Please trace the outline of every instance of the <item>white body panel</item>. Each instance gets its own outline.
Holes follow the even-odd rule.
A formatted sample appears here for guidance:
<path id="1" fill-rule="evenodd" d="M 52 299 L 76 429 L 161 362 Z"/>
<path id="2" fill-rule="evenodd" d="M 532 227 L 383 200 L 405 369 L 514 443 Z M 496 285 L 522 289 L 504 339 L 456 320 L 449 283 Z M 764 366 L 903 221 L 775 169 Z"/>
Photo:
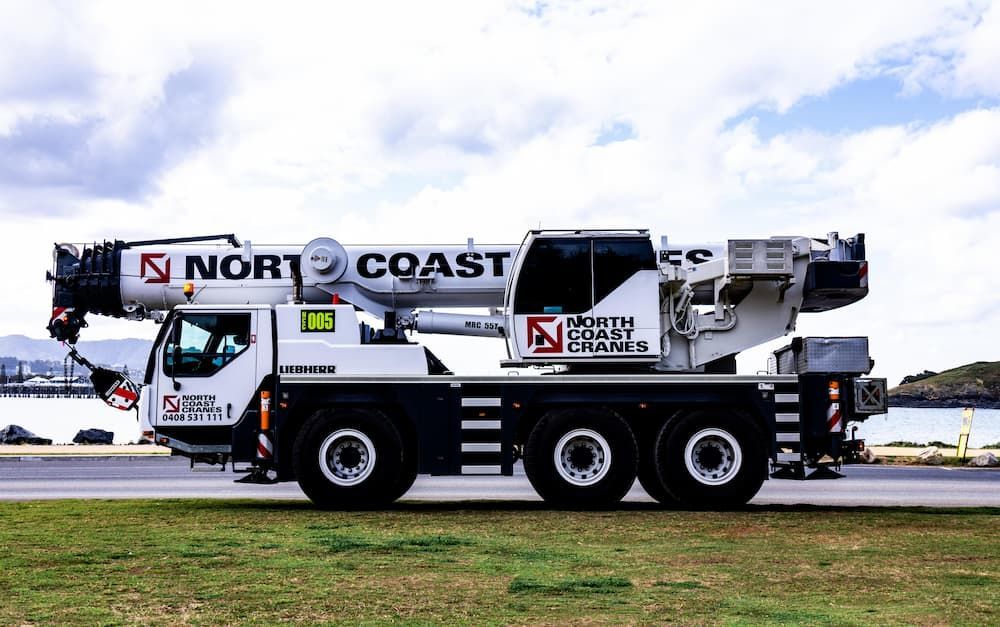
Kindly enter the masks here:
<path id="1" fill-rule="evenodd" d="M 659 272 L 655 270 L 644 270 L 636 273 L 590 310 L 580 314 L 515 314 L 511 332 L 512 341 L 517 353 L 514 357 L 528 361 L 566 361 L 575 359 L 632 358 L 655 360 L 660 356 Z"/>
<path id="2" fill-rule="evenodd" d="M 299 379 L 324 378 L 343 376 L 372 375 L 391 377 L 405 375 L 428 375 L 428 367 L 424 346 L 413 344 L 375 344 L 351 346 L 335 345 L 319 340 L 279 340 L 279 376 L 283 379 L 290 374 Z"/>
<path id="3" fill-rule="evenodd" d="M 357 315 L 352 305 L 280 305 L 275 308 L 278 327 L 278 374 L 282 377 L 290 375 L 307 378 L 318 378 L 364 374 L 375 374 L 388 376 L 409 375 L 426 375 L 428 371 L 426 354 L 423 347 L 415 344 L 361 344 Z M 323 330 L 329 328 L 321 318 L 326 313 L 333 322 L 333 330 Z M 310 316 L 313 320 L 311 325 L 315 330 L 307 330 L 310 326 Z"/>

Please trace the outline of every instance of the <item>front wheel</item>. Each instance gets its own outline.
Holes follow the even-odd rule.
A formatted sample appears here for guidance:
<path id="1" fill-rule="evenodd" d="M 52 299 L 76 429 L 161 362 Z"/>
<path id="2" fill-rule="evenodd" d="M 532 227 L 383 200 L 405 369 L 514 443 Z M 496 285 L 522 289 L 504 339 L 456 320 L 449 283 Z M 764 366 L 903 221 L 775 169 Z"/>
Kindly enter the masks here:
<path id="1" fill-rule="evenodd" d="M 756 495 L 767 475 L 767 453 L 763 431 L 752 419 L 742 413 L 730 410 L 720 409 L 697 411 L 678 415 L 663 426 L 656 440 L 655 461 L 659 478 L 670 495 L 685 505 L 700 508 L 723 509 L 743 506 Z"/>
<path id="2" fill-rule="evenodd" d="M 635 439 L 627 423 L 617 414 L 608 410 L 589 408 L 550 411 L 533 429 L 525 446 L 525 470 L 531 484 L 545 501 L 560 507 L 599 508 L 609 507 L 620 501 L 635 481 L 637 469 L 637 453 Z"/>
<path id="3" fill-rule="evenodd" d="M 293 447 L 293 462 L 299 485 L 308 497 L 319 507 L 347 509 L 385 505 L 399 497 L 399 476 L 403 470 L 403 441 L 395 425 L 381 412 L 374 410 L 344 409 L 318 411 L 307 420 L 297 437 Z"/>

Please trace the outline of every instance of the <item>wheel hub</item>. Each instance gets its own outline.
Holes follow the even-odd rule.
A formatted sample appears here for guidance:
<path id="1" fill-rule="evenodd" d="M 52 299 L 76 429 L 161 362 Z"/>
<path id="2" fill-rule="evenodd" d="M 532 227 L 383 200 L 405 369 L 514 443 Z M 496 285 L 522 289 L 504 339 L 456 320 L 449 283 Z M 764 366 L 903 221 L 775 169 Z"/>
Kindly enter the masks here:
<path id="1" fill-rule="evenodd" d="M 349 486 L 361 483 L 371 475 L 376 462 L 376 450 L 370 438 L 360 431 L 353 429 L 342 429 L 329 434 L 322 442 L 318 452 L 321 470 L 326 478 L 336 485 Z"/>
<path id="2" fill-rule="evenodd" d="M 598 482 L 608 474 L 612 460 L 609 445 L 602 435 L 590 429 L 576 429 L 566 434 L 557 442 L 554 452 L 554 463 L 560 477 L 572 485 L 587 486 Z"/>
<path id="3" fill-rule="evenodd" d="M 366 452 L 357 447 L 354 443 L 343 443 L 336 448 L 334 452 L 334 462 L 344 469 L 356 469 L 366 461 Z"/>
<path id="4" fill-rule="evenodd" d="M 569 463 L 572 468 L 579 472 L 583 472 L 594 466 L 597 458 L 595 451 L 591 446 L 584 445 L 573 447 L 569 454 Z"/>
<path id="5" fill-rule="evenodd" d="M 722 466 L 726 458 L 725 454 L 717 443 L 713 442 L 707 442 L 702 446 L 696 448 L 696 462 L 705 469 L 714 470 Z"/>
<path id="6" fill-rule="evenodd" d="M 690 475 L 698 482 L 707 485 L 723 485 L 733 480 L 738 474 L 742 465 L 742 449 L 737 439 L 730 432 L 717 428 L 702 429 L 690 437 L 684 451 L 685 465 Z"/>

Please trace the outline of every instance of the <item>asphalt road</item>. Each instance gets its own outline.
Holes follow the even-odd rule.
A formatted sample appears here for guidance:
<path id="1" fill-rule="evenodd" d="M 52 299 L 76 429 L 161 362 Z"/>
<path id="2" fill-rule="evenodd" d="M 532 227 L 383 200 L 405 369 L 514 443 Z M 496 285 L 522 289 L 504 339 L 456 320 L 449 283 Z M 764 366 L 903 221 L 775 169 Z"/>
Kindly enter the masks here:
<path id="1" fill-rule="evenodd" d="M 263 486 L 233 483 L 235 476 L 231 471 L 203 470 L 191 471 L 186 459 L 165 457 L 101 458 L 0 458 L 0 501 L 77 498 L 93 499 L 162 498 L 181 498 L 306 500 L 295 482 Z M 882 466 L 851 466 L 844 469 L 845 478 L 831 481 L 768 480 L 751 505 L 868 506 L 926 506 L 931 507 L 1000 506 L 1000 470 L 928 467 Z M 411 490 L 403 497 L 404 501 L 460 502 L 471 501 L 538 502 L 538 498 L 521 470 L 512 477 L 419 477 Z M 652 503 L 637 483 L 624 500 L 631 503 Z"/>

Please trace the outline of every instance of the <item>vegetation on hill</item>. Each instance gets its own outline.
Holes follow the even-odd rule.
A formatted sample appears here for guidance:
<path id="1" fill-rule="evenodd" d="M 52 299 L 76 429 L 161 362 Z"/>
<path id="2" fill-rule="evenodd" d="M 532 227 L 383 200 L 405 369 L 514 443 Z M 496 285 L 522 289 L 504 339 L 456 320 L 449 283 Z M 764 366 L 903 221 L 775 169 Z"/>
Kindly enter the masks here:
<path id="1" fill-rule="evenodd" d="M 915 382 L 935 376 L 940 373 L 928 370 L 924 370 L 922 373 L 911 375 L 905 376 L 899 384 L 902 385 Z"/>
<path id="2" fill-rule="evenodd" d="M 920 375 L 904 378 L 903 383 L 889 391 L 890 405 L 908 407 L 953 407 L 972 406 L 984 408 L 1000 408 L 1000 362 L 987 362 L 981 361 L 945 371 L 931 376 L 924 377 Z"/>

